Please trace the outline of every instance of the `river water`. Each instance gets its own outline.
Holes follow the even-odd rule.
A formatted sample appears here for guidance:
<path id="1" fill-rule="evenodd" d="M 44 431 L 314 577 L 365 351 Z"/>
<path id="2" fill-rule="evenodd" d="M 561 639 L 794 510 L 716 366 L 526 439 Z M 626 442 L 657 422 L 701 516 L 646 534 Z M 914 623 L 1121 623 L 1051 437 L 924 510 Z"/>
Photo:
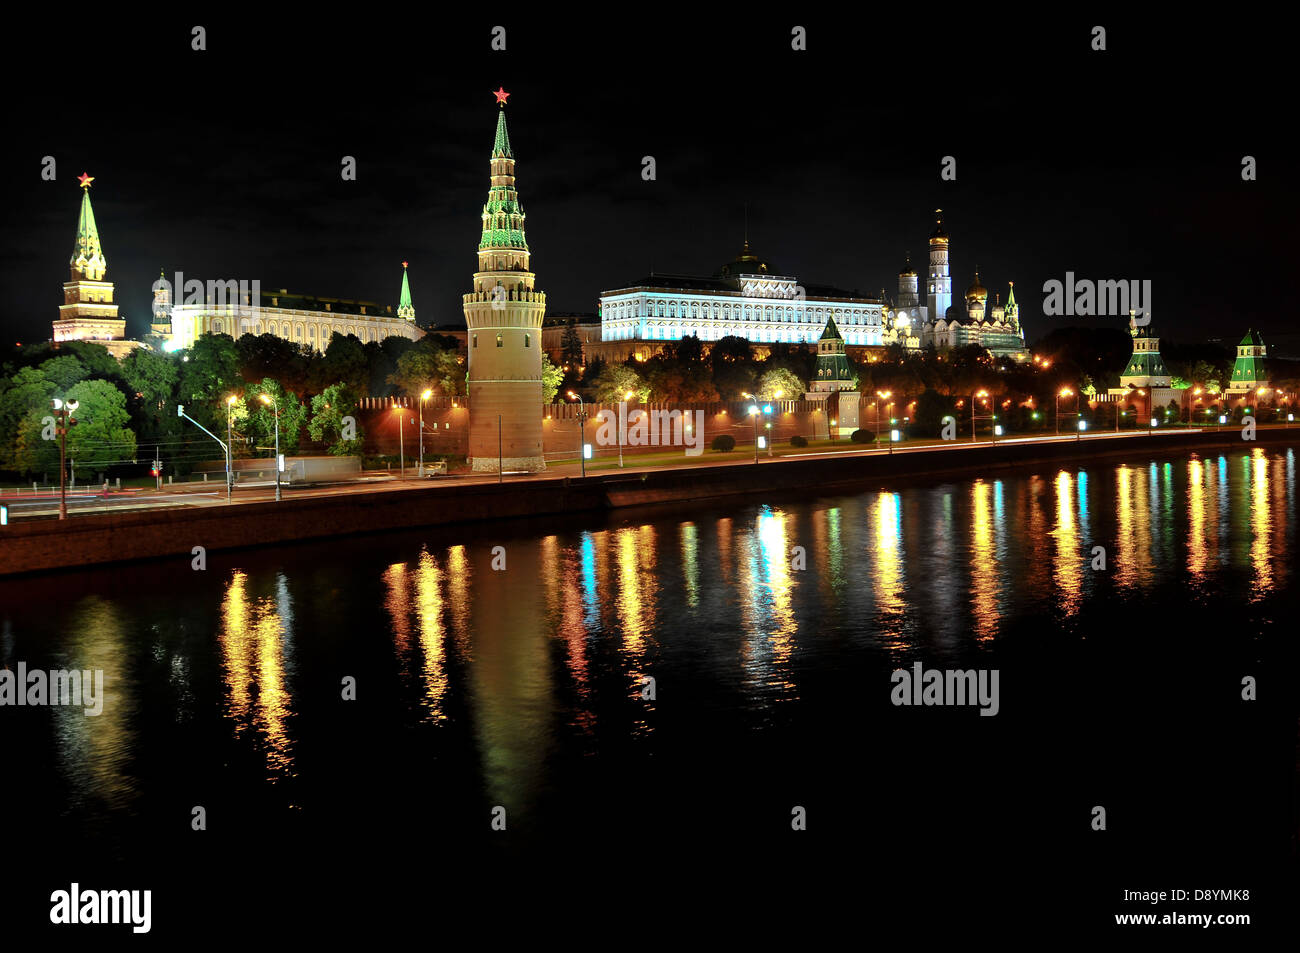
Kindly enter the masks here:
<path id="1" fill-rule="evenodd" d="M 609 519 L 448 528 L 208 556 L 204 571 L 184 559 L 0 583 L 0 654 L 8 667 L 102 669 L 106 680 L 102 715 L 62 706 L 0 709 L 11 776 L 4 786 L 9 831 L 51 851 L 77 851 L 157 885 L 186 865 L 230 864 L 300 878 L 339 849 L 366 857 L 372 874 L 390 848 L 441 865 L 447 858 L 597 849 L 616 856 L 692 851 L 802 850 L 796 837 L 821 846 L 805 860 L 904 857 L 917 871 L 967 871 L 975 882 L 989 866 L 1100 871 L 1104 890 L 1148 867 L 1202 870 L 1223 887 L 1222 863 L 1278 859 L 1289 850 L 1286 723 L 1277 702 L 1279 673 L 1294 662 L 1296 451 L 1252 450 L 1016 471 L 983 478 L 864 486 L 859 493 L 700 509 L 617 513 Z M 891 671 L 913 665 L 1000 670 L 999 712 L 891 704 Z M 1252 705 L 1241 698 L 1243 677 L 1257 678 L 1262 698 Z M 1108 810 L 1106 834 L 1089 829 L 1095 805 Z M 806 811 L 807 832 L 791 832 L 794 808 Z M 195 806 L 205 809 L 207 832 L 192 831 Z"/>

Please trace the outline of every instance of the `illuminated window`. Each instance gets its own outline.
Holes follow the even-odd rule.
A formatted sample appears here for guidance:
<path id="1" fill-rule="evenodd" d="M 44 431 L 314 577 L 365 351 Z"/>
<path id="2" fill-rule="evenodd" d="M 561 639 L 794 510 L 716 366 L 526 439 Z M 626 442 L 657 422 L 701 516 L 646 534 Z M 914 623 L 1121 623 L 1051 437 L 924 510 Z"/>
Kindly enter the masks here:
<path id="1" fill-rule="evenodd" d="M 530 347 L 530 334 L 526 333 L 524 336 L 524 343 L 526 348 Z"/>
<path id="2" fill-rule="evenodd" d="M 474 348 L 478 348 L 478 335 L 474 333 L 472 343 Z"/>
<path id="3" fill-rule="evenodd" d="M 503 347 L 503 337 L 501 333 L 496 334 L 496 347 L 500 348 Z"/>

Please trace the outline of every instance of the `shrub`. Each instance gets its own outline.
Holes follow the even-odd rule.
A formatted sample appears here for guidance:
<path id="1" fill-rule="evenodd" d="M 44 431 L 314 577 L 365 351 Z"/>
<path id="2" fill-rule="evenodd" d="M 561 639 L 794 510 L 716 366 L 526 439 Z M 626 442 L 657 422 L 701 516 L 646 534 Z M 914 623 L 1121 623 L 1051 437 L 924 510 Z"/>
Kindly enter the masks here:
<path id="1" fill-rule="evenodd" d="M 876 437 L 875 432 L 859 429 L 852 432 L 850 436 L 851 441 L 855 443 L 871 443 L 875 441 Z"/>
<path id="2" fill-rule="evenodd" d="M 734 437 L 728 434 L 719 434 L 712 439 L 711 446 L 712 450 L 720 452 L 729 452 L 734 450 L 736 442 Z"/>
<path id="3" fill-rule="evenodd" d="M 800 435 L 794 435 L 790 441 L 790 445 L 795 448 L 804 448 L 808 446 L 808 439 Z"/>

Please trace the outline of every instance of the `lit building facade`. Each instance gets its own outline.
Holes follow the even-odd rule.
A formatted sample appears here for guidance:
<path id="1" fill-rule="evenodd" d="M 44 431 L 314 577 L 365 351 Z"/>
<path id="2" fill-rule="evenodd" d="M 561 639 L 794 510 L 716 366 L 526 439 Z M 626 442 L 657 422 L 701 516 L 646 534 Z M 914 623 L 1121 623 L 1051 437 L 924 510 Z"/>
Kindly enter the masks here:
<path id="1" fill-rule="evenodd" d="M 215 297 L 223 299 L 169 305 L 165 296 L 169 293 L 165 280 L 155 285 L 155 333 L 169 326 L 164 346 L 169 350 L 188 349 L 202 333 L 225 334 L 237 339 L 248 334 L 271 334 L 324 352 L 333 334 L 354 335 L 364 343 L 382 341 L 392 335 L 418 341 L 425 333 L 416 324 L 406 269 L 407 263 L 403 262 L 401 296 L 397 315 L 391 307 L 368 301 L 294 294 L 285 289 L 269 292 L 239 288 Z"/>
<path id="2" fill-rule="evenodd" d="M 1159 340 L 1150 322 L 1140 327 L 1136 322 L 1135 312 L 1130 311 L 1130 333 L 1133 340 L 1133 351 L 1120 377 L 1120 387 L 1107 389 L 1110 399 L 1130 402 L 1142 412 L 1151 413 L 1166 406 L 1170 401 L 1181 402 L 1186 388 L 1173 388 L 1171 376 L 1160 354 Z"/>
<path id="3" fill-rule="evenodd" d="M 708 343 L 732 335 L 757 343 L 816 344 L 833 313 L 847 345 L 883 345 L 882 301 L 827 286 L 801 285 L 796 277 L 776 274 L 770 263 L 753 254 L 747 240 L 740 255 L 710 277 L 654 274 L 623 287 L 603 292 L 600 297 L 600 316 L 603 340 L 675 341 L 693 335 Z"/>
<path id="4" fill-rule="evenodd" d="M 472 292 L 462 297 L 468 336 L 469 460 L 474 471 L 544 471 L 542 404 L 542 330 L 546 300 L 544 293 L 534 288 L 535 276 L 529 269 L 530 254 L 525 235 L 525 219 L 515 186 L 515 163 L 507 129 L 504 109 L 507 93 L 499 89 L 496 93 L 500 107 L 490 163 L 490 190 L 481 215 L 482 228 Z"/>

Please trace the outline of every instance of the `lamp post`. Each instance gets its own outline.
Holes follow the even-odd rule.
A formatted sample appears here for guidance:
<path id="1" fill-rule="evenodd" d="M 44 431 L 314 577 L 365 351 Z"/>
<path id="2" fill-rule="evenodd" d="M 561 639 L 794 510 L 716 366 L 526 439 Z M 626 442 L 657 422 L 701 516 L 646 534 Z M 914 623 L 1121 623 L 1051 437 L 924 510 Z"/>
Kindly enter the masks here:
<path id="1" fill-rule="evenodd" d="M 423 440 L 424 434 L 422 413 L 423 409 L 423 403 L 432 396 L 432 389 L 426 389 L 421 395 L 419 413 L 419 459 L 417 475 L 421 480 L 424 476 L 423 457 Z"/>
<path id="2" fill-rule="evenodd" d="M 878 444 L 881 431 L 880 424 L 880 419 L 879 409 L 880 401 L 886 400 L 892 396 L 892 391 L 886 391 L 878 390 L 876 394 L 877 400 L 875 406 L 875 414 L 877 427 L 876 438 Z"/>
<path id="3" fill-rule="evenodd" d="M 1060 390 L 1056 396 L 1055 407 L 1055 433 L 1059 436 L 1059 415 L 1060 417 L 1059 403 L 1061 398 L 1073 395 L 1074 393 L 1070 388 L 1066 387 Z"/>
<path id="4" fill-rule="evenodd" d="M 78 401 L 53 398 L 50 403 L 55 412 L 56 432 L 59 437 L 60 467 L 60 489 L 59 520 L 67 519 L 66 498 L 66 437 L 68 427 L 77 425 L 73 415 L 79 405 Z"/>
<path id="5" fill-rule="evenodd" d="M 279 449 L 278 404 L 273 397 L 264 393 L 259 396 L 262 403 L 272 405 L 275 424 L 275 463 L 276 483 L 275 498 L 277 502 L 281 500 L 280 454 Z"/>
<path id="6" fill-rule="evenodd" d="M 981 390 L 971 395 L 972 433 L 972 442 L 976 442 L 976 406 L 977 398 L 983 398 L 988 396 L 987 391 Z"/>
<path id="7" fill-rule="evenodd" d="M 623 428 L 625 421 L 618 421 L 618 428 L 619 462 L 619 467 L 623 468 L 624 464 L 623 453 Z M 635 395 L 634 391 L 629 390 L 625 394 L 624 401 L 632 400 Z"/>
<path id="8" fill-rule="evenodd" d="M 754 442 L 754 463 L 758 463 L 758 416 L 760 412 L 759 408 L 755 403 L 749 406 L 749 413 L 753 422 Z"/>
<path id="9" fill-rule="evenodd" d="M 228 502 L 231 502 L 233 485 L 233 407 L 237 400 L 236 395 L 231 395 L 227 398 L 228 416 L 227 466 L 227 480 Z"/>
<path id="10" fill-rule="evenodd" d="M 586 451 L 584 431 L 585 419 L 585 404 L 580 396 L 573 391 L 568 391 L 567 396 L 578 401 L 580 406 L 579 416 L 580 430 L 580 440 L 579 447 L 581 470 L 581 474 L 585 479 L 585 467 Z"/>

